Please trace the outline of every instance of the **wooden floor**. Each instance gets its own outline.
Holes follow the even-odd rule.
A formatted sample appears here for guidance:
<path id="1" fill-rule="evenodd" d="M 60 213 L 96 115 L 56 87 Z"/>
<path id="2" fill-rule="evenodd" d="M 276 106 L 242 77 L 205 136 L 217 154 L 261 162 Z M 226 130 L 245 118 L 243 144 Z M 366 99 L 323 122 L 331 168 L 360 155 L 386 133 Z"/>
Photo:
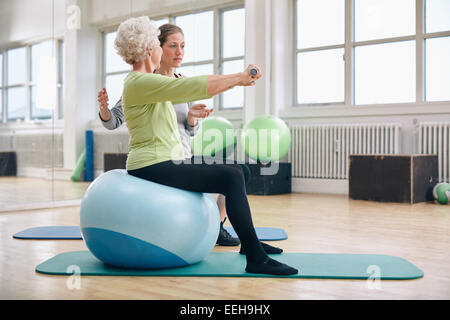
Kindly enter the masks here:
<path id="1" fill-rule="evenodd" d="M 39 178 L 19 177 L 0 177 L 0 211 L 4 211 L 11 207 L 11 210 L 16 210 L 22 206 L 25 207 L 29 207 L 31 203 L 36 205 L 48 202 L 73 200 L 82 198 L 83 195 L 89 184 L 88 182 L 76 182 L 61 180 L 55 180 Z"/>
<path id="2" fill-rule="evenodd" d="M 331 195 L 291 194 L 276 196 L 249 196 L 255 225 L 285 228 L 289 237 L 286 241 L 270 242 L 289 252 L 322 253 L 365 253 L 394 255 L 407 259 L 424 271 L 425 275 L 422 279 L 402 281 L 381 281 L 381 287 L 377 289 L 371 288 L 365 280 L 326 280 L 265 278 L 117 277 L 81 276 L 80 289 L 71 289 L 67 284 L 71 279 L 65 276 L 52 276 L 35 273 L 34 269 L 36 265 L 62 252 L 87 249 L 82 240 L 53 241 L 41 240 L 19 240 L 11 238 L 13 234 L 26 228 L 45 225 L 77 225 L 79 221 L 79 207 L 59 208 L 0 213 L 0 299 L 276 299 L 450 299 L 450 206 L 427 203 L 413 205 L 403 204 L 388 204 L 349 200 L 347 196 Z M 216 247 L 214 251 L 238 251 L 238 247 L 230 248 Z"/>

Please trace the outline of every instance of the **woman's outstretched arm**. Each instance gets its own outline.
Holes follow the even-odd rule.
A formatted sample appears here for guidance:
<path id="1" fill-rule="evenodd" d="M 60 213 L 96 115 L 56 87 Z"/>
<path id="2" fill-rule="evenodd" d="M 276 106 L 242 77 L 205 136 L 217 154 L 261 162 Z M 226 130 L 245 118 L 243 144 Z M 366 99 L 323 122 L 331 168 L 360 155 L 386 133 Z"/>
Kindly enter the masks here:
<path id="1" fill-rule="evenodd" d="M 245 71 L 239 73 L 227 75 L 212 75 L 208 76 L 208 93 L 212 96 L 216 95 L 231 89 L 237 86 L 250 86 L 255 85 L 255 81 L 261 77 L 261 72 L 257 67 L 253 65 L 249 65 Z M 254 76 L 250 72 L 251 69 L 255 69 L 259 72 Z"/>

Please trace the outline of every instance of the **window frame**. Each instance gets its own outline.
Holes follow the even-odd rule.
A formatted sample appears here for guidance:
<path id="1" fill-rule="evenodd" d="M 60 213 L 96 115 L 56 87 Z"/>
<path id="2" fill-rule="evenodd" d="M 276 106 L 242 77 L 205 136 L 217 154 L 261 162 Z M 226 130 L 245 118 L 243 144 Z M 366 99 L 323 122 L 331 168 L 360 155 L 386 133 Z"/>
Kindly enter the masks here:
<path id="1" fill-rule="evenodd" d="M 102 32 L 102 61 L 101 74 L 102 72 L 101 79 L 102 79 L 101 84 L 102 88 L 106 88 L 106 78 L 109 76 L 119 75 L 123 74 L 127 74 L 132 70 L 122 71 L 106 72 L 106 60 L 107 62 L 106 56 L 107 44 L 106 46 L 107 40 L 107 34 L 112 33 L 117 31 L 117 27 L 112 27 L 110 28 L 104 29 Z M 109 101 L 109 109 L 113 108 L 118 101 Z"/>
<path id="2" fill-rule="evenodd" d="M 3 58 L 2 61 L 2 84 L 0 88 L 2 92 L 2 115 L 0 118 L 0 125 L 4 125 L 16 123 L 52 123 L 53 120 L 62 120 L 62 108 L 64 92 L 60 89 L 63 85 L 64 81 L 62 72 L 63 68 L 62 63 L 63 59 L 61 49 L 64 40 L 62 36 L 57 38 L 44 38 L 37 41 L 29 42 L 4 48 L 0 52 Z M 51 41 L 54 46 L 57 67 L 57 85 L 58 87 L 56 91 L 57 106 L 52 116 L 50 117 L 40 117 L 32 118 L 31 101 L 31 88 L 36 86 L 36 83 L 30 79 L 31 73 L 31 46 L 47 41 Z M 12 50 L 25 47 L 25 81 L 19 84 L 9 85 L 7 83 L 7 69 L 8 51 Z M 7 90 L 13 88 L 25 88 L 25 113 L 23 118 L 8 118 Z"/>
<path id="3" fill-rule="evenodd" d="M 345 0 L 345 31 L 344 44 L 324 46 L 304 49 L 298 49 L 297 37 L 298 33 L 297 26 L 298 19 L 297 14 L 297 6 L 298 0 L 293 0 L 293 20 L 294 30 L 293 34 L 294 52 L 292 59 L 292 65 L 294 66 L 293 79 L 293 101 L 292 105 L 294 108 L 303 107 L 316 107 L 320 106 L 333 107 L 357 107 L 397 105 L 411 106 L 448 103 L 450 100 L 438 101 L 425 101 L 425 41 L 428 39 L 444 37 L 450 36 L 450 30 L 430 33 L 425 33 L 425 0 L 415 0 L 415 24 L 415 34 L 407 36 L 403 36 L 362 41 L 354 41 L 354 33 L 355 23 L 354 8 L 355 0 Z M 416 79 L 416 86 L 415 90 L 416 94 L 415 102 L 395 103 L 365 104 L 355 104 L 355 75 L 354 70 L 355 48 L 360 46 L 400 42 L 402 41 L 414 41 L 415 45 L 416 67 L 415 65 Z M 333 49 L 344 48 L 345 73 L 344 78 L 344 102 L 314 103 L 298 103 L 298 94 L 297 90 L 298 82 L 298 71 L 297 57 L 298 53 Z"/>
<path id="4" fill-rule="evenodd" d="M 0 76 L 1 81 L 0 88 L 1 95 L 0 108 L 0 124 L 4 123 L 5 111 L 5 103 L 6 99 L 5 94 L 6 91 L 4 90 L 5 82 L 4 72 L 5 68 L 5 61 L 6 59 L 4 50 L 1 50 L 0 53 L 2 57 L 1 61 L 0 62 L 2 65 Z"/>
<path id="5" fill-rule="evenodd" d="M 226 4 L 228 5 L 221 5 L 211 8 L 207 8 L 199 10 L 182 13 L 179 13 L 169 16 L 169 23 L 175 23 L 175 18 L 177 17 L 211 11 L 213 12 L 213 26 L 214 30 L 213 33 L 214 37 L 213 42 L 213 58 L 209 60 L 206 60 L 184 63 L 180 66 L 184 67 L 209 64 L 213 64 L 213 74 L 223 74 L 223 63 L 230 61 L 244 60 L 245 64 L 245 46 L 244 49 L 244 55 L 240 56 L 225 58 L 223 56 L 223 43 L 224 39 L 223 26 L 224 21 L 223 16 L 224 12 L 239 9 L 245 9 L 245 4 L 236 4 L 232 5 Z M 220 111 L 238 111 L 243 110 L 245 103 L 245 90 L 244 93 L 244 103 L 242 106 L 234 107 L 223 107 L 223 94 L 220 94 L 213 97 L 213 108 Z"/>
<path id="6" fill-rule="evenodd" d="M 196 10 L 182 10 L 175 13 L 148 17 L 153 21 L 164 19 L 168 19 L 168 23 L 175 24 L 175 20 L 177 17 L 200 13 L 209 11 L 213 11 L 213 55 L 212 59 L 185 63 L 180 66 L 184 67 L 208 64 L 213 64 L 213 74 L 222 74 L 223 63 L 228 61 L 243 60 L 245 61 L 245 52 L 244 56 L 225 58 L 222 57 L 223 38 L 223 12 L 242 8 L 245 9 L 245 3 L 242 1 L 236 1 L 235 3 L 229 4 L 222 4 L 200 8 Z M 117 30 L 118 25 L 106 27 L 100 30 L 102 34 L 102 64 L 101 85 L 105 88 L 107 76 L 128 73 L 129 71 L 122 71 L 106 73 L 106 34 Z M 245 104 L 245 90 L 244 92 L 244 105 L 240 107 L 226 108 L 223 107 L 223 98 L 222 93 L 213 97 L 213 108 L 221 112 L 242 111 Z M 110 109 L 114 106 L 117 101 L 110 101 Z"/>
<path id="7" fill-rule="evenodd" d="M 243 60 L 245 68 L 245 40 L 244 42 L 244 55 L 224 58 L 223 54 L 224 44 L 224 13 L 228 11 L 236 10 L 240 9 L 244 9 L 245 14 L 245 7 L 242 5 L 236 5 L 234 6 L 230 6 L 225 8 L 219 9 L 218 14 L 218 29 L 219 39 L 217 47 L 218 53 L 217 52 L 218 60 L 218 65 L 216 69 L 215 69 L 218 74 L 223 74 L 223 67 L 224 63 L 229 62 Z M 227 110 L 243 110 L 245 103 L 245 89 L 244 92 L 244 100 L 242 106 L 230 107 L 224 107 L 224 98 L 223 93 L 219 95 L 218 100 L 218 106 L 220 111 Z M 245 31 L 244 35 L 244 39 L 245 39 L 246 33 Z"/>

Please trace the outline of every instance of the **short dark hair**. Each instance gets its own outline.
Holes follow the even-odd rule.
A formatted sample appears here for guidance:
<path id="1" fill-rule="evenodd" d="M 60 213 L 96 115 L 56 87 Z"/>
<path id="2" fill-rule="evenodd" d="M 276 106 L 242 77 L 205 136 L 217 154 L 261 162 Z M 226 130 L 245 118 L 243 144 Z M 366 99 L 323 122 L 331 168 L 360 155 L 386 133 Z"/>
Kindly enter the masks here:
<path id="1" fill-rule="evenodd" d="M 166 41 L 168 36 L 172 34 L 179 33 L 184 34 L 182 30 L 179 26 L 172 24 L 164 24 L 159 27 L 160 33 L 159 37 L 160 45 L 163 46 L 163 45 Z"/>

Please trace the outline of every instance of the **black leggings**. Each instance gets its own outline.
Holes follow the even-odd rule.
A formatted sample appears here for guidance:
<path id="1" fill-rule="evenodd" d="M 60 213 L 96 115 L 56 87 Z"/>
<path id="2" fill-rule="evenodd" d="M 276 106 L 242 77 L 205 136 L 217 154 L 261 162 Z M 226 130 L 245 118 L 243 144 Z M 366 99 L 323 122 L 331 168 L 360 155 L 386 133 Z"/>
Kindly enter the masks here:
<path id="1" fill-rule="evenodd" d="M 250 172 L 247 166 L 234 163 L 212 164 L 193 157 L 181 163 L 176 163 L 170 160 L 142 168 L 128 171 L 130 175 L 157 183 L 178 188 L 196 192 L 209 193 L 219 193 L 225 195 L 225 200 L 227 215 L 243 246 L 246 251 L 247 259 L 252 260 L 252 256 L 259 258 L 265 253 L 258 240 L 251 217 L 251 213 L 246 193 L 245 182 L 249 179 Z"/>

